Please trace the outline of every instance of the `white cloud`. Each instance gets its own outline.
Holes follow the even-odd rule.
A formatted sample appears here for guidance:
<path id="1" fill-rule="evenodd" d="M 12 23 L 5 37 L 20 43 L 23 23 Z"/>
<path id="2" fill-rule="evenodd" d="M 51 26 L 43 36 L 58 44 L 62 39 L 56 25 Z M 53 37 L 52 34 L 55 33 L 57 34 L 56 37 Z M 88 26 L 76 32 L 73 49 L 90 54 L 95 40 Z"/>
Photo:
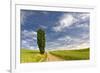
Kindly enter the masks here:
<path id="1" fill-rule="evenodd" d="M 65 36 L 60 38 L 56 39 L 59 41 L 67 41 L 72 39 L 72 38 L 68 36 Z"/>
<path id="2" fill-rule="evenodd" d="M 37 32 L 33 31 L 31 31 L 23 30 L 22 33 L 22 38 L 28 38 L 36 40 Z"/>
<path id="3" fill-rule="evenodd" d="M 41 25 L 39 25 L 40 28 L 47 29 L 47 26 Z"/>
<path id="4" fill-rule="evenodd" d="M 61 32 L 62 31 L 66 28 L 71 26 L 72 25 L 76 24 L 74 23 L 78 23 L 78 24 L 82 21 L 87 20 L 85 19 L 89 18 L 90 14 L 89 16 L 89 13 L 78 14 L 74 13 L 76 14 L 70 14 L 66 13 L 64 14 L 60 17 L 58 23 L 57 21 L 56 26 L 53 27 L 53 30 L 57 32 Z M 84 25 L 84 23 L 76 26 L 79 27 L 88 27 L 88 25 Z"/>
<path id="5" fill-rule="evenodd" d="M 36 48 L 38 47 L 33 45 L 35 44 L 33 40 L 28 39 L 26 40 L 22 40 L 21 44 L 21 48 L 32 49 L 38 49 Z"/>
<path id="6" fill-rule="evenodd" d="M 66 35 L 59 38 L 54 41 L 50 42 L 48 42 L 48 47 L 50 50 L 55 49 L 79 49 L 88 48 L 89 46 L 89 36 L 85 34 L 81 34 L 83 35 L 79 38 L 77 37 L 73 37 Z"/>
<path id="7" fill-rule="evenodd" d="M 21 34 L 21 47 L 24 48 L 32 49 L 36 49 L 36 45 L 35 47 L 33 46 L 37 43 L 35 42 L 37 39 L 37 33 L 34 31 L 23 30 Z"/>
<path id="8" fill-rule="evenodd" d="M 80 14 L 81 19 L 83 19 L 83 20 L 89 17 L 91 15 L 87 13 L 88 14 Z"/>
<path id="9" fill-rule="evenodd" d="M 27 41 L 23 40 L 22 41 L 23 44 L 27 44 Z"/>
<path id="10" fill-rule="evenodd" d="M 70 26 L 78 20 L 74 18 L 73 15 L 69 14 L 64 14 L 57 23 L 57 26 L 53 27 L 54 31 L 57 31 L 55 32 L 60 31 L 61 31 L 65 28 Z"/>
<path id="11" fill-rule="evenodd" d="M 25 40 L 22 40 L 21 43 L 21 48 L 29 48 L 29 42 Z"/>
<path id="12" fill-rule="evenodd" d="M 87 23 L 83 23 L 83 24 L 76 25 L 75 27 L 78 28 L 89 28 L 89 25 Z"/>

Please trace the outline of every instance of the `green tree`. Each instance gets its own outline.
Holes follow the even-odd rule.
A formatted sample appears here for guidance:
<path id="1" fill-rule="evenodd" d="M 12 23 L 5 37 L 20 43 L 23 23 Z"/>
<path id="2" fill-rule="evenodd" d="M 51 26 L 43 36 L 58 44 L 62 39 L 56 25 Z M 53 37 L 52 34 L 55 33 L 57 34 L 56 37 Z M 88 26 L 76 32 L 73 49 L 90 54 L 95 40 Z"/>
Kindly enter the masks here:
<path id="1" fill-rule="evenodd" d="M 44 30 L 40 28 L 40 29 L 37 30 L 37 41 L 38 47 L 40 51 L 40 54 L 44 54 L 45 52 L 45 31 Z"/>

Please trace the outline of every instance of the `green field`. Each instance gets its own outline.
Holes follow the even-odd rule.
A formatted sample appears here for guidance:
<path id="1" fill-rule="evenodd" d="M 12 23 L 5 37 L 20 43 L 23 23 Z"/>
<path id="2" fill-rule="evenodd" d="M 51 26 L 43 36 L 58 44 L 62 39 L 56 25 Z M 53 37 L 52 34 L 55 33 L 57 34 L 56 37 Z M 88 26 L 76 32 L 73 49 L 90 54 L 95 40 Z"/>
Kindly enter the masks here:
<path id="1" fill-rule="evenodd" d="M 46 62 L 50 60 L 55 61 L 55 58 L 58 62 L 59 59 L 66 60 L 89 60 L 90 56 L 88 55 L 90 55 L 90 51 L 89 48 L 85 48 L 87 49 L 73 50 L 61 50 L 49 51 L 46 53 L 42 55 L 40 54 L 39 50 L 35 50 L 21 49 L 20 52 L 20 62 L 23 63 L 39 62 Z"/>
<path id="2" fill-rule="evenodd" d="M 63 50 L 51 51 L 50 54 L 52 54 L 65 60 L 89 60 L 89 54 L 90 56 L 89 48 L 85 48 L 87 49 L 74 50 Z"/>
<path id="3" fill-rule="evenodd" d="M 46 54 L 42 55 L 40 54 L 38 50 L 33 50 L 21 49 L 20 52 L 20 62 L 23 63 L 38 62 L 40 62 L 45 60 L 46 58 Z"/>

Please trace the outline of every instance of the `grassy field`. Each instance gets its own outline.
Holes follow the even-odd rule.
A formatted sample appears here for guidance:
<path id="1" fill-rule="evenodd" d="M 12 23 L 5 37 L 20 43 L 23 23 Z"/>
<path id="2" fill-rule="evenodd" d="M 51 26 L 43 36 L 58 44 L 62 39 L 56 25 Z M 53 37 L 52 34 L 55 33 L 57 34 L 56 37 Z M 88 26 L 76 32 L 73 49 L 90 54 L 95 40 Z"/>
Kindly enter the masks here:
<path id="1" fill-rule="evenodd" d="M 85 48 L 87 49 L 73 50 L 61 50 L 49 51 L 43 55 L 42 56 L 39 52 L 39 50 L 35 50 L 21 49 L 20 52 L 20 62 L 23 63 L 39 62 L 47 62 L 51 60 L 51 61 L 55 61 L 56 59 L 56 61 L 61 60 L 89 60 L 89 57 L 90 53 L 89 48 Z"/>
<path id="2" fill-rule="evenodd" d="M 41 62 L 45 60 L 46 58 L 46 54 L 42 55 L 40 54 L 38 50 L 33 50 L 21 49 L 20 52 L 20 62 L 23 63 L 38 62 Z"/>
<path id="3" fill-rule="evenodd" d="M 51 54 L 61 58 L 65 60 L 88 60 L 89 58 L 89 53 L 90 55 L 89 48 L 85 48 L 87 49 L 74 50 L 59 50 L 48 52 Z"/>

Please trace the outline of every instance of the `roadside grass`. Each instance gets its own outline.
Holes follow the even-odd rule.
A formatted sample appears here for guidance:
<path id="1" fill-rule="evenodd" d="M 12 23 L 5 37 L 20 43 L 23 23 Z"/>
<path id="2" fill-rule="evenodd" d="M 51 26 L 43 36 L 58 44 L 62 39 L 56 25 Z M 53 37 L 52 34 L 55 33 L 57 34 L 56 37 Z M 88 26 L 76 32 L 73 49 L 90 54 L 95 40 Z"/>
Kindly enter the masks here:
<path id="1" fill-rule="evenodd" d="M 41 55 L 38 50 L 31 50 L 25 49 L 21 49 L 20 52 L 20 63 L 26 63 L 37 62 L 41 62 L 45 60 L 47 56 L 46 55 L 46 54 Z"/>
<path id="2" fill-rule="evenodd" d="M 84 48 L 86 49 L 74 50 L 62 50 L 50 51 L 50 54 L 54 55 L 61 58 L 65 60 L 89 60 L 90 56 L 89 58 L 90 53 L 90 49 L 88 48 Z"/>

